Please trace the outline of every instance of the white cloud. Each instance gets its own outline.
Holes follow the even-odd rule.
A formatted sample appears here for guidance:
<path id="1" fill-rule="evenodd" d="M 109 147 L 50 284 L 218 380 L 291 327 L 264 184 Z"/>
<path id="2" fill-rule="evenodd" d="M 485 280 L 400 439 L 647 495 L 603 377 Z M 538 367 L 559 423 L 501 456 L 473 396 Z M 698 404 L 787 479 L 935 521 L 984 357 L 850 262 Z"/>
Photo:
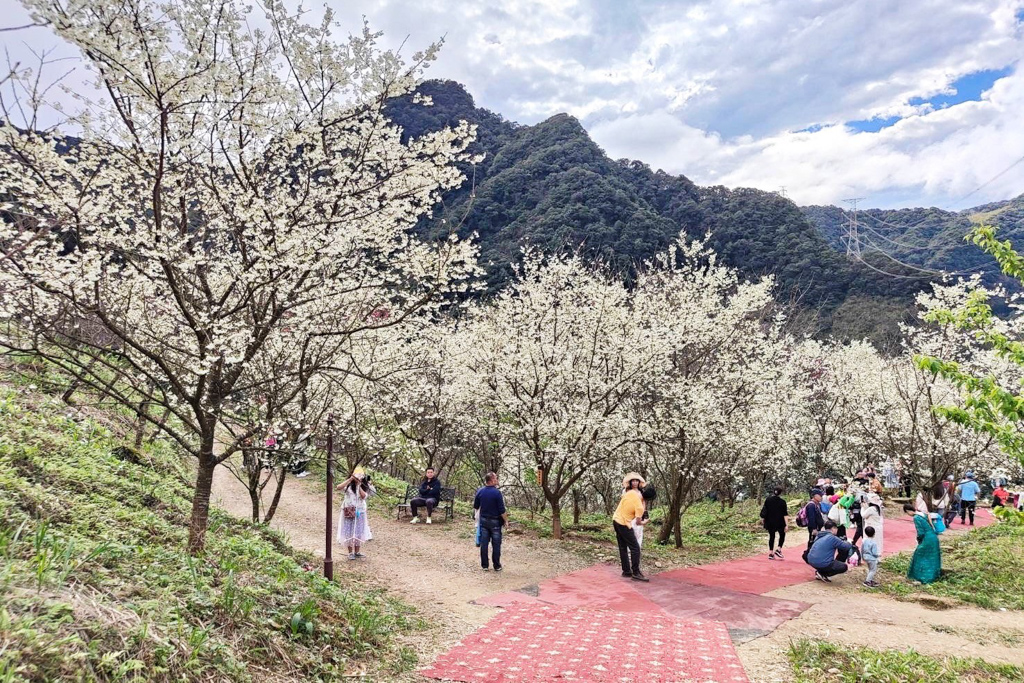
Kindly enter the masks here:
<path id="1" fill-rule="evenodd" d="M 774 190 L 783 185 L 798 202 L 834 202 L 849 195 L 872 196 L 885 205 L 950 204 L 1024 154 L 1024 134 L 1015 123 L 1021 108 L 1022 69 L 998 82 L 986 99 L 938 111 L 909 101 L 946 92 L 957 77 L 981 70 L 1006 68 L 1024 55 L 1024 30 L 1018 17 L 1024 0 L 859 0 L 505 0 L 499 4 L 449 0 L 328 0 L 346 24 L 356 29 L 363 16 L 385 33 L 384 46 L 404 45 L 407 54 L 445 35 L 445 48 L 427 75 L 464 82 L 479 104 L 523 123 L 534 123 L 564 110 L 578 117 L 612 156 L 636 158 L 703 183 L 745 184 Z M 1023 164 L 968 200 L 974 203 L 1024 192 Z M 841 124 L 874 117 L 906 117 L 877 133 L 856 133 Z M 23 12 L 14 0 L 0 0 L 4 23 L 16 23 Z M 25 37 L 7 32 L 0 40 L 16 49 Z M 810 126 L 825 126 L 814 133 L 794 133 Z"/>

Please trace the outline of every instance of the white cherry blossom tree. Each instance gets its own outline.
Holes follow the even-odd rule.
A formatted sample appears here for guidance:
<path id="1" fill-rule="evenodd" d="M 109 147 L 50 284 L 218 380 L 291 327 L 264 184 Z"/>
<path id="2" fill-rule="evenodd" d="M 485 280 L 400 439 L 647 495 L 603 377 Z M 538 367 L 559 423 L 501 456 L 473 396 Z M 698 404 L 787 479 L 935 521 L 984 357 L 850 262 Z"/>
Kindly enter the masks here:
<path id="1" fill-rule="evenodd" d="M 635 439 L 635 426 L 624 407 L 641 378 L 652 369 L 656 358 L 647 325 L 637 318 L 637 311 L 629 305 L 629 294 L 621 281 L 606 276 L 574 257 L 552 257 L 545 262 L 535 254 L 527 254 L 517 279 L 492 302 L 473 311 L 467 319 L 475 357 L 470 368 L 474 381 L 488 393 L 479 404 L 492 411 L 491 422 L 503 424 L 510 434 L 506 466 L 521 470 L 544 469 L 540 487 L 552 514 L 552 536 L 560 539 L 563 499 L 585 475 L 603 468 L 609 477 L 618 474 L 617 454 Z"/>
<path id="2" fill-rule="evenodd" d="M 330 10 L 316 26 L 272 0 L 258 17 L 239 0 L 23 0 L 35 22 L 48 24 L 60 38 L 77 47 L 94 78 L 95 94 L 82 93 L 58 129 L 35 131 L 33 109 L 46 103 L 4 92 L 0 145 L 0 206 L 12 219 L 0 224 L 0 312 L 10 322 L 1 339 L 6 347 L 46 358 L 83 384 L 132 409 L 142 404 L 170 411 L 167 421 L 141 414 L 197 461 L 189 544 L 192 553 L 203 549 L 213 471 L 262 426 L 242 430 L 217 449 L 217 434 L 250 418 L 260 378 L 246 370 L 261 357 L 280 356 L 271 365 L 292 375 L 286 395 L 274 395 L 281 406 L 299 400 L 303 382 L 329 361 L 336 339 L 401 322 L 409 313 L 434 305 L 472 270 L 473 250 L 455 238 L 433 245 L 410 236 L 416 220 L 436 204 L 440 192 L 462 181 L 453 163 L 462 159 L 473 130 L 464 125 L 407 141 L 382 113 L 386 99 L 408 91 L 437 48 L 415 55 L 407 67 L 396 53 L 381 50 L 367 28 L 339 43 Z"/>

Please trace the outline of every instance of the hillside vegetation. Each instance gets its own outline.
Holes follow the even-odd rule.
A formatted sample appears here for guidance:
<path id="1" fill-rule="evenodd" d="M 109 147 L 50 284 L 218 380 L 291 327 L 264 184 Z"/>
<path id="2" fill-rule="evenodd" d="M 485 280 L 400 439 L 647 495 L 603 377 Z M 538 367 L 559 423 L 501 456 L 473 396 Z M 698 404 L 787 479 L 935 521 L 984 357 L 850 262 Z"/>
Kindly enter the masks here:
<path id="1" fill-rule="evenodd" d="M 373 590 L 325 582 L 316 570 L 305 572 L 300 563 L 314 559 L 293 552 L 278 535 L 213 510 L 206 554 L 192 559 L 186 552 L 190 473 L 175 454 L 158 440 L 137 452 L 124 447 L 99 411 L 73 409 L 35 390 L 28 380 L 4 376 L 0 385 L 0 629 L 0 681 L 230 680 L 235 681 L 333 680 L 343 675 L 386 667 L 389 675 L 415 664 L 415 655 L 392 645 L 392 635 L 410 626 L 401 608 Z"/>
<path id="2" fill-rule="evenodd" d="M 964 238 L 974 225 L 983 223 L 995 226 L 1001 239 L 1008 239 L 1018 245 L 1024 237 L 1024 194 L 1014 199 L 980 206 L 958 212 L 947 211 L 933 207 L 889 210 L 877 209 L 861 210 L 857 213 L 864 256 L 873 254 L 880 264 L 891 270 L 896 261 L 922 268 L 952 272 L 981 273 L 989 283 L 1000 281 L 1000 274 L 989 256 Z M 845 250 L 845 236 L 849 220 L 845 210 L 834 206 L 807 206 L 802 211 L 834 249 Z"/>
<path id="3" fill-rule="evenodd" d="M 699 187 L 684 176 L 674 176 L 636 161 L 610 159 L 575 119 L 562 113 L 533 126 L 520 126 L 477 106 L 460 84 L 449 81 L 427 81 L 418 90 L 432 98 L 433 107 L 415 105 L 411 96 L 391 101 L 388 112 L 410 138 L 467 120 L 477 126 L 476 152 L 484 155 L 477 165 L 462 165 L 469 181 L 448 193 L 432 219 L 422 221 L 420 231 L 440 237 L 455 227 L 463 237 L 476 232 L 491 292 L 507 281 L 524 244 L 549 252 L 578 251 L 628 275 L 639 265 L 667 247 L 682 231 L 694 239 L 707 239 L 722 261 L 752 279 L 769 273 L 776 277 L 778 301 L 797 304 L 797 324 L 805 331 L 850 339 L 868 337 L 882 345 L 895 340 L 897 323 L 913 319 L 913 296 L 933 278 L 894 264 L 881 254 L 864 254 L 871 267 L 848 260 L 836 247 L 842 211 L 835 207 L 810 207 L 806 212 L 779 194 L 747 188 Z M 971 224 L 965 219 L 949 224 L 928 248 L 935 252 L 928 267 L 971 265 L 986 261 L 980 250 L 962 241 Z M 896 279 L 877 273 L 877 269 L 897 274 Z"/>

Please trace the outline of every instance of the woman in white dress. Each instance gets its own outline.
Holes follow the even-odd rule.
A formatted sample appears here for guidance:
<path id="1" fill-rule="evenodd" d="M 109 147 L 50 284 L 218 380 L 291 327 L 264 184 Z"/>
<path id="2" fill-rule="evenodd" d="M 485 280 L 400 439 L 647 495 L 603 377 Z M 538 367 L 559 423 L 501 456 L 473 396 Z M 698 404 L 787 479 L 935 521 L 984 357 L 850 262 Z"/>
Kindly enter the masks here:
<path id="1" fill-rule="evenodd" d="M 344 496 L 342 502 L 342 513 L 338 528 L 338 541 L 346 546 L 349 552 L 349 559 L 354 560 L 365 556 L 360 552 L 362 546 L 368 538 L 368 530 L 366 512 L 366 505 L 367 489 L 361 484 L 365 473 L 361 468 L 357 468 L 350 477 L 336 487 L 340 490 L 344 490 Z"/>

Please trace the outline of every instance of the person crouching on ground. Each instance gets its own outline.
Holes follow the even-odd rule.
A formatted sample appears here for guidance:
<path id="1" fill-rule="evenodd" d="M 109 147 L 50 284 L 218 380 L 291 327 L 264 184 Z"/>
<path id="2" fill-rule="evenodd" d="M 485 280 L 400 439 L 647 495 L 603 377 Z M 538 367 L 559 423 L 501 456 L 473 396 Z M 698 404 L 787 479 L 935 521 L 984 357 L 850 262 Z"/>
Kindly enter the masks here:
<path id="1" fill-rule="evenodd" d="M 873 526 L 867 525 L 864 530 L 864 540 L 861 547 L 861 555 L 868 568 L 866 579 L 864 585 L 871 588 L 878 587 L 879 583 L 874 580 L 877 572 L 881 551 L 875 539 L 876 531 Z"/>
<path id="2" fill-rule="evenodd" d="M 425 475 L 419 486 L 418 493 L 419 495 L 410 501 L 410 509 L 412 517 L 411 524 L 419 523 L 418 507 L 426 507 L 427 512 L 426 523 L 432 524 L 431 516 L 433 511 L 439 503 L 441 496 L 441 485 L 435 476 L 435 471 L 432 467 L 428 467 L 425 472 Z"/>
<path id="3" fill-rule="evenodd" d="M 788 521 L 788 507 L 786 502 L 781 496 L 782 488 L 776 487 L 773 491 L 773 495 L 766 498 L 759 516 L 763 519 L 763 525 L 769 535 L 769 560 L 783 559 L 782 549 L 785 541 Z M 775 548 L 775 539 L 778 533 L 778 549 Z"/>
<path id="4" fill-rule="evenodd" d="M 648 522 L 643 519 L 644 511 L 644 503 L 640 489 L 647 484 L 641 475 L 631 471 L 623 479 L 624 492 L 613 517 L 613 528 L 616 535 L 622 571 L 622 576 L 645 582 L 649 580 L 640 570 L 640 546 L 633 528 L 634 519 L 641 527 Z"/>
<path id="5" fill-rule="evenodd" d="M 485 486 L 476 493 L 473 505 L 474 509 L 479 511 L 479 541 L 481 566 L 484 571 L 489 570 L 488 555 L 488 544 L 492 546 L 492 560 L 494 572 L 502 572 L 501 555 L 502 527 L 507 524 L 508 517 L 502 494 L 498 489 L 498 476 L 493 472 L 488 472 L 484 478 Z"/>
<path id="6" fill-rule="evenodd" d="M 836 523 L 829 519 L 817 536 L 807 556 L 807 561 L 815 570 L 815 579 L 826 582 L 830 582 L 830 577 L 846 572 L 848 568 L 846 561 L 852 552 L 856 552 L 854 546 L 846 540 L 840 538 L 835 535 Z"/>

